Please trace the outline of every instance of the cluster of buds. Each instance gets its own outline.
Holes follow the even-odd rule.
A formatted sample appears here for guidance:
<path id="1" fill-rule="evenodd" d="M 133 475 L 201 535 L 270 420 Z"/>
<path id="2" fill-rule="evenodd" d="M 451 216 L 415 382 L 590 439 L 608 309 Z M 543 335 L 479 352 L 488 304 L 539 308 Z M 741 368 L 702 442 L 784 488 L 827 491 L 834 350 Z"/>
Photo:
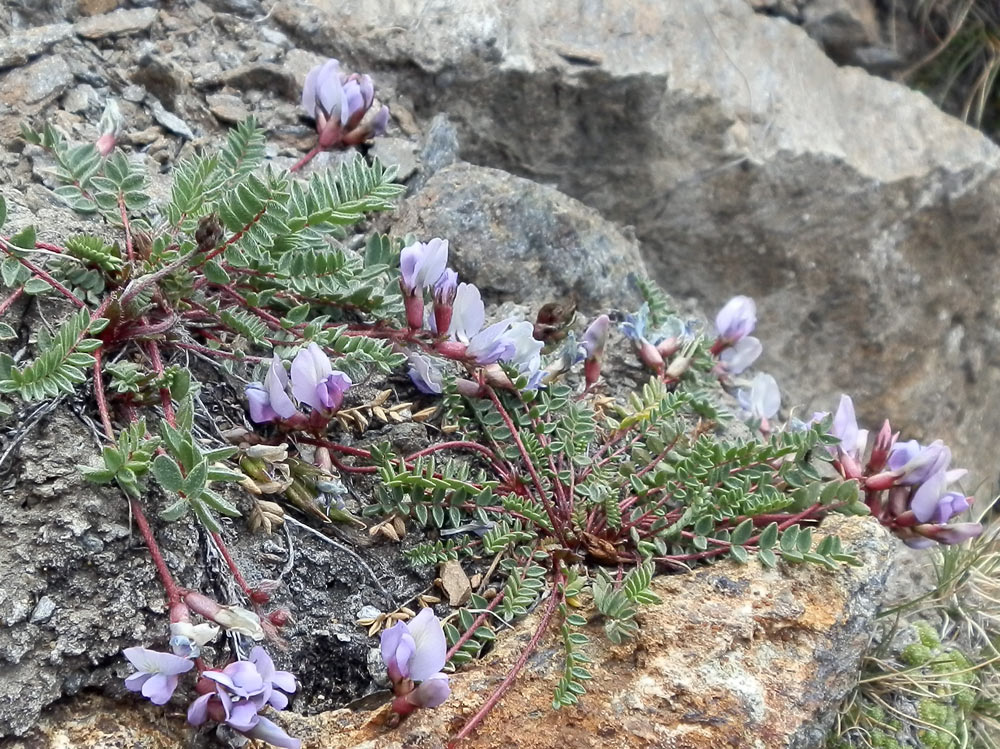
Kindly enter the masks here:
<path id="1" fill-rule="evenodd" d="M 950 469 L 951 450 L 938 439 L 925 447 L 916 441 L 900 442 L 887 420 L 875 438 L 867 463 L 862 466 L 868 440 L 868 432 L 858 427 L 852 398 L 843 395 L 829 432 L 840 441 L 831 448 L 835 466 L 845 478 L 858 480 L 865 491 L 866 503 L 873 515 L 911 547 L 924 548 L 936 543 L 956 544 L 980 535 L 983 530 L 982 524 L 973 522 L 949 523 L 954 517 L 971 508 L 973 499 L 948 488 L 966 474 L 965 469 Z M 827 414 L 815 414 L 813 420 L 824 418 Z"/>
<path id="2" fill-rule="evenodd" d="M 357 145 L 385 132 L 389 118 L 389 109 L 385 106 L 374 107 L 374 85 L 369 75 L 345 74 L 336 59 L 329 59 L 324 63 L 315 67 L 307 74 L 301 100 L 301 104 L 307 115 L 315 119 L 319 148 L 326 149 L 341 146 Z"/>
<path id="3" fill-rule="evenodd" d="M 507 319 L 485 327 L 485 307 L 479 289 L 473 284 L 459 282 L 457 273 L 447 266 L 449 249 L 447 240 L 435 238 L 426 243 L 417 242 L 403 249 L 400 260 L 400 282 L 408 326 L 414 331 L 426 328 L 436 337 L 435 350 L 445 356 L 483 369 L 486 380 L 498 386 L 511 387 L 510 380 L 498 366 L 501 362 L 513 368 L 527 379 L 527 389 L 540 387 L 544 373 L 541 368 L 542 343 L 533 337 L 533 326 L 530 322 Z M 440 361 L 416 352 L 409 354 L 409 375 L 418 389 L 429 394 L 442 393 L 444 375 Z M 458 380 L 459 391 L 471 396 L 479 393 L 480 385 L 467 380 Z M 434 303 L 429 313 L 425 308 L 425 292 L 430 292 Z"/>
<path id="4" fill-rule="evenodd" d="M 345 373 L 333 369 L 329 359 L 317 344 L 311 343 L 297 354 L 291 365 L 291 377 L 285 370 L 283 361 L 277 356 L 272 358 L 268 371 L 263 381 L 251 383 L 246 387 L 251 419 L 256 423 L 279 421 L 292 428 L 324 427 L 330 416 L 340 408 L 345 394 L 353 383 Z M 311 409 L 308 415 L 300 409 L 304 404 Z"/>
<path id="5" fill-rule="evenodd" d="M 448 676 L 441 671 L 446 663 L 447 645 L 442 626 L 430 608 L 424 608 L 409 622 L 401 621 L 381 633 L 380 650 L 395 697 L 392 703 L 392 710 L 400 720 L 418 708 L 435 708 L 444 702 L 450 694 Z"/>
<path id="6" fill-rule="evenodd" d="M 649 322 L 649 307 L 644 303 L 636 314 L 627 316 L 621 326 L 622 333 L 632 341 L 641 362 L 660 376 L 674 380 L 679 378 L 690 366 L 693 349 L 697 342 L 697 338 L 690 324 L 677 317 L 671 317 L 658 329 L 652 329 Z"/>
<path id="7" fill-rule="evenodd" d="M 725 374 L 739 374 L 746 370 L 762 353 L 762 344 L 757 338 L 750 335 L 756 326 L 756 304 L 749 296 L 736 296 L 729 300 L 717 314 L 715 324 L 717 337 L 711 348 L 711 353 L 719 358 L 719 369 Z"/>

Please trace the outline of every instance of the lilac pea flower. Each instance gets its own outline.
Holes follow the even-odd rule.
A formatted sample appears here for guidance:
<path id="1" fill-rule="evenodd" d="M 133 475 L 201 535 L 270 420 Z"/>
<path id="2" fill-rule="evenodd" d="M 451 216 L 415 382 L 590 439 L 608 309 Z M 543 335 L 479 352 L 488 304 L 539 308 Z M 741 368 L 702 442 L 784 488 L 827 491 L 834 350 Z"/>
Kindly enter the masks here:
<path id="1" fill-rule="evenodd" d="M 265 717 L 259 716 L 256 724 L 249 730 L 241 732 L 249 738 L 259 740 L 283 749 L 300 749 L 302 745 L 301 740 L 291 737 L 279 726 Z"/>
<path id="2" fill-rule="evenodd" d="M 780 407 L 781 396 L 777 383 L 773 376 L 765 373 L 760 373 L 755 376 L 749 392 L 741 389 L 737 394 L 737 398 L 744 411 L 752 418 L 765 424 L 776 416 Z"/>
<path id="3" fill-rule="evenodd" d="M 408 622 L 399 622 L 391 628 L 382 632 L 380 642 L 382 658 L 387 667 L 390 678 L 394 683 L 407 678 L 417 681 L 428 680 L 442 670 L 446 662 L 447 644 L 441 624 L 430 608 L 424 608 L 418 615 Z"/>
<path id="4" fill-rule="evenodd" d="M 447 331 L 450 326 L 453 313 L 453 307 L 457 293 L 458 281 L 458 273 L 450 268 L 446 268 L 438 279 L 434 287 L 434 307 L 429 321 L 432 332 L 436 335 L 438 330 Z"/>
<path id="5" fill-rule="evenodd" d="M 756 304 L 749 296 L 736 296 L 729 300 L 717 314 L 715 322 L 718 338 L 725 343 L 733 344 L 747 336 L 754 330 L 756 322 Z"/>
<path id="6" fill-rule="evenodd" d="M 188 723 L 194 726 L 201 726 L 207 719 L 208 704 L 212 698 L 216 697 L 216 693 L 213 692 L 201 695 L 192 702 L 187 711 L 187 719 Z"/>
<path id="7" fill-rule="evenodd" d="M 453 306 L 453 315 L 447 333 L 451 339 L 467 344 L 471 341 L 472 337 L 479 333 L 485 322 L 485 307 L 479 290 L 475 285 L 467 283 L 460 283 L 457 288 Z"/>
<path id="8" fill-rule="evenodd" d="M 607 314 L 602 314 L 591 323 L 586 330 L 580 343 L 584 353 L 584 360 L 596 358 L 600 358 L 603 353 L 606 343 L 610 325 L 610 319 Z"/>
<path id="9" fill-rule="evenodd" d="M 333 58 L 311 69 L 306 78 L 301 100 L 301 105 L 308 115 L 315 118 L 320 147 L 328 148 L 340 142 L 343 137 L 343 129 L 348 113 L 339 62 Z"/>
<path id="10" fill-rule="evenodd" d="M 291 374 L 292 392 L 298 400 L 321 412 L 333 412 L 339 409 L 345 393 L 353 384 L 347 375 L 332 368 L 329 358 L 314 341 L 297 354 L 291 366 Z"/>
<path id="11" fill-rule="evenodd" d="M 648 319 L 648 305 L 644 303 L 635 315 L 630 314 L 626 316 L 620 327 L 623 334 L 639 346 L 645 341 L 646 330 Z"/>
<path id="12" fill-rule="evenodd" d="M 435 238 L 426 243 L 417 242 L 404 248 L 401 253 L 400 262 L 401 277 L 403 288 L 407 295 L 414 295 L 426 287 L 433 287 L 446 269 L 448 260 L 448 241 L 440 238 Z"/>
<path id="13" fill-rule="evenodd" d="M 245 388 L 249 404 L 251 419 L 256 423 L 265 423 L 281 418 L 285 419 L 290 418 L 297 413 L 296 406 L 286 391 L 289 379 L 280 358 L 272 357 L 270 367 L 262 383 L 251 383 Z"/>
<path id="14" fill-rule="evenodd" d="M 280 671 L 275 669 L 273 661 L 265 650 L 257 645 L 250 653 L 250 662 L 255 665 L 264 685 L 264 702 L 277 710 L 284 710 L 288 704 L 288 698 L 286 693 L 294 693 L 296 689 L 296 683 L 294 675 L 287 671 Z"/>
<path id="15" fill-rule="evenodd" d="M 946 545 L 955 545 L 980 536 L 984 529 L 981 523 L 968 522 L 948 525 L 938 525 L 923 527 L 919 526 L 915 527 L 938 543 Z"/>
<path id="16" fill-rule="evenodd" d="M 914 440 L 904 443 L 897 443 L 889 454 L 888 467 L 899 476 L 898 483 L 906 485 L 918 485 L 924 483 L 937 473 L 946 471 L 951 459 L 951 450 L 940 440 L 936 440 L 926 447 L 922 447 Z"/>
<path id="17" fill-rule="evenodd" d="M 515 343 L 507 339 L 505 335 L 510 325 L 509 321 L 504 320 L 493 324 L 473 335 L 468 344 L 466 350 L 467 356 L 473 359 L 480 365 L 492 364 L 502 360 L 507 361 L 515 354 Z"/>
<path id="18" fill-rule="evenodd" d="M 212 680 L 234 695 L 241 697 L 247 697 L 258 694 L 264 691 L 264 681 L 256 666 L 248 661 L 236 661 L 226 666 L 222 671 L 204 671 L 203 676 Z"/>
<path id="19" fill-rule="evenodd" d="M 719 355 L 719 361 L 728 374 L 740 374 L 748 368 L 758 359 L 762 352 L 762 343 L 755 337 L 747 335 L 722 351 Z"/>
<path id="20" fill-rule="evenodd" d="M 443 371 L 434 359 L 412 351 L 408 356 L 409 366 L 408 373 L 413 383 L 420 392 L 427 394 L 441 394 L 443 390 Z"/>
<path id="21" fill-rule="evenodd" d="M 940 469 L 916 488 L 910 502 L 910 508 L 921 523 L 944 523 L 952 517 L 968 509 L 970 505 L 966 497 L 960 493 L 946 491 L 948 486 L 951 482 L 949 472 Z"/>
<path id="22" fill-rule="evenodd" d="M 451 693 L 448 676 L 440 672 L 432 675 L 426 679 L 412 692 L 405 696 L 408 702 L 418 707 L 429 708 L 436 708 L 445 702 Z"/>
<path id="23" fill-rule="evenodd" d="M 192 661 L 172 654 L 155 651 L 140 647 L 130 647 L 122 651 L 131 664 L 137 669 L 137 673 L 133 674 L 125 679 L 126 688 L 134 692 L 139 692 L 155 704 L 162 705 L 169 701 L 178 684 L 179 675 L 191 670 L 194 665 Z"/>
<path id="24" fill-rule="evenodd" d="M 522 321 L 510 324 L 503 337 L 510 347 L 510 353 L 501 360 L 517 368 L 519 372 L 529 376 L 538 371 L 541 365 L 540 353 L 544 343 L 535 339 L 533 335 L 534 326 L 530 322 Z"/>
<path id="25" fill-rule="evenodd" d="M 852 399 L 846 395 L 842 395 L 829 433 L 840 440 L 840 445 L 831 449 L 836 458 L 837 450 L 856 461 L 860 459 L 867 445 L 868 431 L 859 429 L 856 418 Z"/>

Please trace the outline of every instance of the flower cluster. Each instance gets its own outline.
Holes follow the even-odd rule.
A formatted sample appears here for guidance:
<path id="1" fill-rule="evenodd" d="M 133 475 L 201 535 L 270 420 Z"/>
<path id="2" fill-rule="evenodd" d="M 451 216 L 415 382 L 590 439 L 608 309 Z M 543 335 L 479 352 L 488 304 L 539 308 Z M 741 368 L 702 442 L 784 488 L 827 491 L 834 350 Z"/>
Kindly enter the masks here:
<path id="1" fill-rule="evenodd" d="M 451 693 L 447 675 L 441 672 L 446 663 L 447 645 L 442 626 L 430 608 L 425 608 L 409 622 L 398 622 L 391 628 L 382 632 L 380 642 L 382 658 L 386 666 L 395 697 L 392 704 L 393 711 L 403 718 L 417 708 L 434 708 L 443 703 Z"/>
<path id="2" fill-rule="evenodd" d="M 426 243 L 417 242 L 403 249 L 400 260 L 400 285 L 403 295 L 407 322 L 412 331 L 426 328 L 440 339 L 435 345 L 435 350 L 446 356 L 481 367 L 488 367 L 486 375 L 493 383 L 509 385 L 509 381 L 498 367 L 490 367 L 499 363 L 510 366 L 527 379 L 527 388 L 534 389 L 541 385 L 544 374 L 541 368 L 542 342 L 534 339 L 532 323 L 507 319 L 485 327 L 485 306 L 478 288 L 471 283 L 459 283 L 457 273 L 447 266 L 449 248 L 446 240 L 436 238 Z M 417 388 L 425 393 L 438 394 L 442 392 L 443 372 L 438 361 L 419 353 L 411 353 L 409 374 Z M 430 313 L 426 316 L 424 292 L 430 290 L 434 304 Z M 460 383 L 460 389 L 465 388 L 472 394 L 479 388 L 473 383 Z"/>
<path id="3" fill-rule="evenodd" d="M 353 383 L 345 373 L 333 369 L 329 359 L 316 343 L 311 343 L 306 347 L 300 350 L 291 364 L 291 378 L 286 372 L 282 361 L 278 356 L 273 357 L 263 382 L 250 383 L 245 389 L 249 403 L 251 419 L 256 423 L 305 418 L 300 408 L 303 404 L 309 406 L 313 413 L 328 416 L 340 408 L 344 395 Z"/>
<path id="4" fill-rule="evenodd" d="M 858 426 L 852 399 L 844 394 L 834 416 L 830 433 L 839 440 L 831 448 L 837 468 L 846 478 L 859 480 L 866 492 L 866 503 L 875 516 L 911 547 L 922 548 L 938 543 L 955 544 L 980 535 L 983 529 L 981 524 L 972 522 L 950 523 L 952 519 L 971 507 L 972 498 L 948 488 L 966 474 L 965 469 L 950 469 L 951 450 L 938 439 L 925 447 L 914 440 L 900 443 L 887 420 L 876 436 L 867 464 L 863 468 L 862 463 L 870 434 Z"/>
<path id="5" fill-rule="evenodd" d="M 315 119 L 320 148 L 356 145 L 385 132 L 389 118 L 389 108 L 383 105 L 374 110 L 374 85 L 369 75 L 347 74 L 342 72 L 337 59 L 328 59 L 326 62 L 311 69 L 306 78 L 301 100 L 301 104 L 307 115 Z"/>
<path id="6" fill-rule="evenodd" d="M 301 742 L 288 736 L 278 725 L 258 713 L 267 705 L 282 711 L 288 704 L 288 694 L 296 690 L 295 678 L 290 672 L 275 670 L 273 662 L 264 649 L 258 646 L 252 650 L 248 661 L 237 661 L 220 670 L 204 670 L 195 689 L 202 694 L 189 706 L 187 716 L 189 723 L 198 727 L 210 718 L 220 723 L 224 723 L 249 738 L 261 740 L 275 746 L 299 749 Z"/>
<path id="7" fill-rule="evenodd" d="M 194 725 L 201 725 L 209 718 L 228 725 L 245 736 L 290 749 L 299 749 L 301 742 L 288 736 L 279 726 L 258 714 L 267 704 L 279 711 L 288 705 L 287 693 L 296 691 L 295 677 L 289 672 L 275 670 L 271 657 L 259 646 L 254 648 L 249 661 L 237 661 L 220 670 L 204 670 L 195 688 L 200 694 L 188 708 L 188 721 Z M 192 670 L 197 650 L 183 656 L 177 654 L 175 640 L 193 637 L 197 640 L 208 631 L 198 629 L 209 625 L 199 625 L 182 634 L 172 626 L 172 643 L 176 653 L 165 653 L 139 647 L 127 648 L 122 652 L 137 671 L 124 680 L 127 689 L 140 693 L 157 705 L 167 704 L 178 686 L 179 676 Z"/>

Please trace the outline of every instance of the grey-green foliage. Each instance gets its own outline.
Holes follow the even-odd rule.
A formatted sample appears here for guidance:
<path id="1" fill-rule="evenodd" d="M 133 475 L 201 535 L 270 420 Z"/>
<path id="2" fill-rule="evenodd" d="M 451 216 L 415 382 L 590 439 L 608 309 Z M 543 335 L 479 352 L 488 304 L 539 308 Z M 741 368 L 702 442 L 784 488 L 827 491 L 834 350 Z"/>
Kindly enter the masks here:
<path id="1" fill-rule="evenodd" d="M 386 339 L 351 335 L 347 323 L 392 317 L 403 308 L 396 280 L 400 242 L 375 234 L 359 252 L 341 243 L 350 227 L 372 212 L 390 209 L 403 187 L 394 182 L 395 170 L 355 154 L 335 169 L 319 170 L 304 179 L 266 163 L 263 132 L 252 118 L 232 130 L 221 150 L 190 156 L 175 168 L 167 198 L 155 202 L 143 162 L 118 150 L 103 158 L 93 145 L 71 145 L 56 127 L 23 128 L 22 138 L 51 154 L 57 195 L 78 212 L 99 214 L 105 227 L 92 233 L 41 239 L 33 226 L 22 227 L 1 241 L 0 281 L 15 292 L 46 296 L 78 307 L 51 336 L 43 328 L 34 335 L 35 358 L 17 362 L 7 354 L 0 355 L 0 392 L 31 402 L 70 393 L 90 378 L 97 351 L 102 355 L 103 404 L 113 420 L 122 415 L 115 403 L 127 402 L 126 413 L 155 404 L 177 409 L 177 421 L 161 420 L 156 440 L 127 425 L 104 451 L 102 465 L 84 471 L 94 482 L 117 483 L 133 498 L 146 489 L 149 474 L 170 499 L 161 516 L 172 521 L 190 512 L 211 530 L 219 530 L 217 514 L 235 516 L 238 510 L 213 487 L 214 482 L 236 481 L 242 475 L 223 466 L 233 448 L 208 449 L 193 433 L 193 395 L 199 384 L 177 363 L 218 348 L 216 366 L 246 378 L 262 375 L 244 365 L 243 356 L 290 358 L 311 341 L 321 345 L 357 383 L 374 370 L 390 372 L 405 360 Z M 448 506 L 420 506 L 417 517 L 439 519 Z M 151 365 L 147 342 L 155 342 L 167 363 Z M 5 323 L 0 336 L 14 338 L 18 332 Z M 6 219 L 6 204 L 0 197 L 0 227 Z M 153 459 L 150 450 L 158 443 L 162 453 Z"/>

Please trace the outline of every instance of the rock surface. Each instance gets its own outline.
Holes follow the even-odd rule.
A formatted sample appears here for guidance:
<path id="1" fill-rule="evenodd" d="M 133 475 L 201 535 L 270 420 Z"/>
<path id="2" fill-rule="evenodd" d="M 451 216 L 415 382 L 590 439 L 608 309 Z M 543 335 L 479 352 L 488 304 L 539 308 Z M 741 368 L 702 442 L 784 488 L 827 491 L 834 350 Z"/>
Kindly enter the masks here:
<path id="1" fill-rule="evenodd" d="M 1000 426 L 1000 412 L 981 406 L 1000 399 L 1000 307 L 992 303 L 1000 275 L 995 259 L 1000 228 L 1000 147 L 943 113 L 924 96 L 854 68 L 838 68 L 800 27 L 756 13 L 745 0 L 671 2 L 610 0 L 593 3 L 488 3 L 470 0 L 436 6 L 404 0 L 387 9 L 357 0 L 291 0 L 275 6 L 274 17 L 303 47 L 344 56 L 357 65 L 395 75 L 395 88 L 409 93 L 418 122 L 447 110 L 460 135 L 463 158 L 551 184 L 618 222 L 634 226 L 651 273 L 676 296 L 694 296 L 712 310 L 736 293 L 752 294 L 759 301 L 763 367 L 774 371 L 787 391 L 785 402 L 830 409 L 841 392 L 851 392 L 870 427 L 886 416 L 913 438 L 948 440 L 990 496 L 997 476 L 993 443 Z"/>
<path id="2" fill-rule="evenodd" d="M 643 608 L 638 639 L 615 648 L 605 644 L 599 619 L 589 611 L 591 644 L 584 649 L 595 661 L 587 667 L 595 675 L 577 707 L 553 711 L 550 706 L 553 685 L 561 670 L 560 645 L 557 637 L 544 638 L 513 689 L 463 746 L 484 749 L 642 748 L 701 749 L 708 747 L 790 747 L 797 749 L 820 746 L 835 714 L 830 709 L 854 684 L 859 653 L 868 640 L 874 614 L 872 591 L 883 587 L 892 544 L 882 530 L 868 519 L 834 519 L 828 523 L 862 559 L 862 566 L 832 573 L 808 566 L 766 572 L 755 562 L 744 566 L 726 562 L 688 574 L 655 578 L 653 588 L 664 602 Z M 282 724 L 310 749 L 393 749 L 416 746 L 439 749 L 480 705 L 524 650 L 538 620 L 538 612 L 513 633 L 500 636 L 495 651 L 479 665 L 452 676 L 452 698 L 436 711 L 418 711 L 394 732 L 383 727 L 386 708 L 371 714 L 340 710 L 307 718 L 284 713 Z M 182 745 L 185 733 L 181 722 L 165 723 L 162 713 L 143 706 L 126 711 L 105 702 L 89 700 L 52 714 L 39 728 L 51 746 L 142 746 L 147 749 Z"/>
<path id="3" fill-rule="evenodd" d="M 631 274 L 646 275 L 638 247 L 609 222 L 602 219 L 593 210 L 551 188 L 495 170 L 458 162 L 435 173 L 414 196 L 406 201 L 391 221 L 391 232 L 397 236 L 438 237 L 449 238 L 451 263 L 463 279 L 475 283 L 494 302 L 510 301 L 538 306 L 548 302 L 574 298 L 587 311 L 624 306 L 635 307 L 637 295 L 628 279 Z"/>

